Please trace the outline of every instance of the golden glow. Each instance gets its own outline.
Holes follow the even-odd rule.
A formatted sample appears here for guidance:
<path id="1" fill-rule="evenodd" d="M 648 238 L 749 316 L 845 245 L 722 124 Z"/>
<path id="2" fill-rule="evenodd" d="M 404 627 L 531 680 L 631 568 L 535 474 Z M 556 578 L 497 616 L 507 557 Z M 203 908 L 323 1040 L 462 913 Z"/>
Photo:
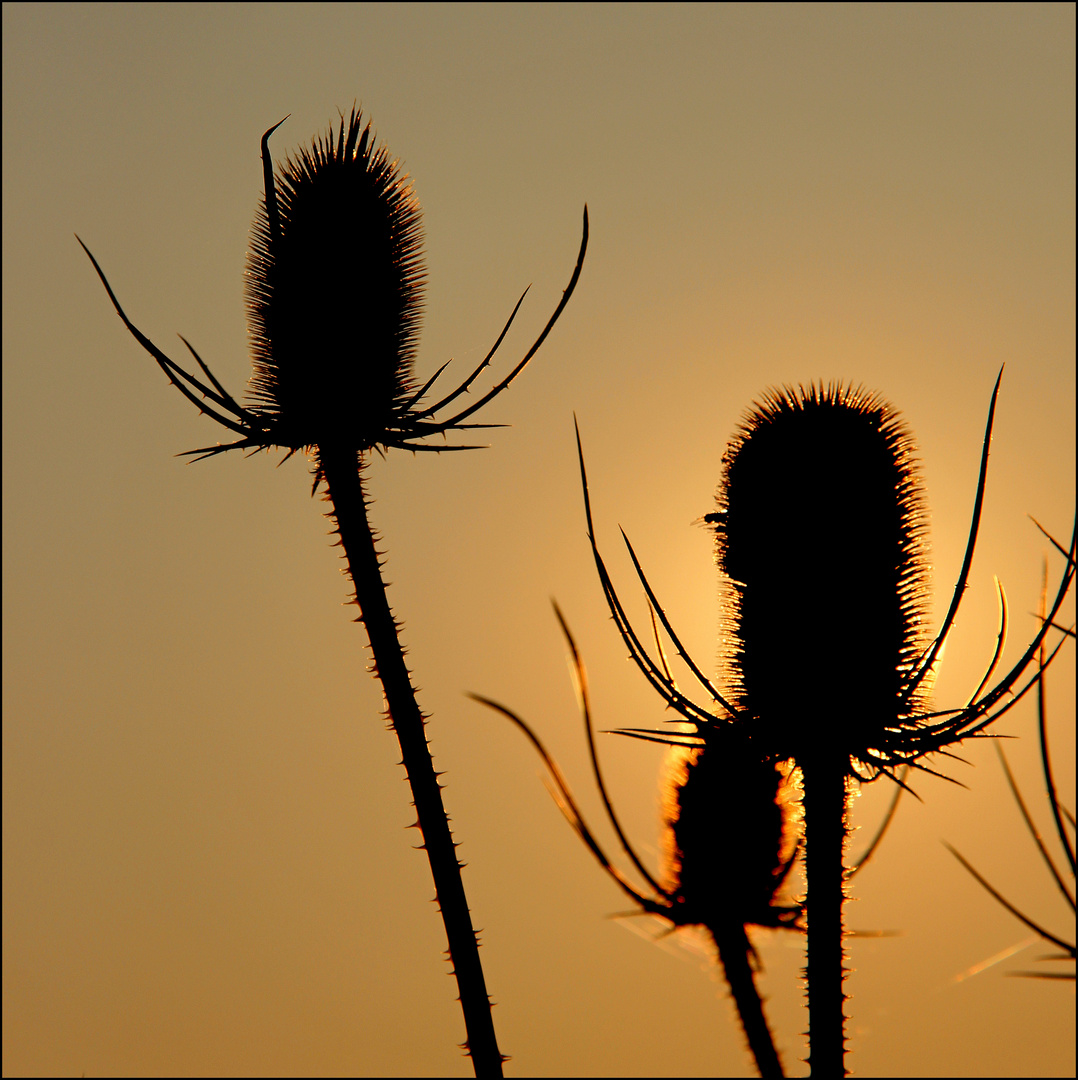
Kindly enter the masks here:
<path id="1" fill-rule="evenodd" d="M 979 553 L 934 698 L 957 705 L 974 689 L 996 644 L 998 574 L 1011 600 L 1007 665 L 1035 623 L 1043 555 L 1059 565 L 1026 513 L 1065 540 L 1074 511 L 1073 10 L 1071 5 L 313 6 L 243 7 L 4 5 L 5 292 L 4 1075 L 471 1074 L 457 1048 L 464 1034 L 402 773 L 334 550 L 301 457 L 183 463 L 172 455 L 217 439 L 123 330 L 72 233 L 90 245 L 135 323 L 163 348 L 181 331 L 230 390 L 250 375 L 242 283 L 249 224 L 263 186 L 257 139 L 284 114 L 274 152 L 304 145 L 357 100 L 413 179 L 423 207 L 429 285 L 415 373 L 424 380 L 450 356 L 453 386 L 485 353 L 523 287 L 534 283 L 502 354 L 521 356 L 560 298 L 589 203 L 592 242 L 577 293 L 534 364 L 492 408 L 489 451 L 375 458 L 368 473 L 391 584 L 466 872 L 502 1046 L 512 1075 L 748 1075 L 748 1062 L 722 989 L 701 966 L 676 962 L 605 916 L 627 906 L 565 826 L 519 733 L 463 693 L 499 698 L 534 724 L 595 821 L 582 733 L 549 596 L 558 598 L 588 665 L 597 728 L 658 725 L 665 718 L 609 623 L 585 537 L 571 413 L 580 417 L 599 541 L 639 625 L 648 619 L 616 528 L 623 524 L 686 646 L 710 674 L 719 617 L 710 535 L 689 524 L 711 509 L 724 449 L 744 410 L 767 386 L 839 380 L 880 392 L 902 412 L 918 441 L 929 511 L 935 623 L 945 611 L 965 546 L 988 394 L 1005 361 Z M 955 984 L 956 977 L 1028 937 L 939 844 L 946 838 L 1015 903 L 1055 927 L 1069 917 L 1022 826 L 990 746 L 975 743 L 944 768 L 969 790 L 924 777 L 855 887 L 847 924 L 900 937 L 852 939 L 850 1066 L 858 1075 L 1074 1075 L 1073 991 L 1004 974 L 1034 965 L 1038 946 Z M 643 853 L 658 841 L 659 749 L 599 736 L 611 796 Z M 761 939 L 768 1009 L 792 1075 L 802 1071 L 801 941 L 778 933 Z M 1074 805 L 1073 644 L 1048 680 L 1058 782 Z M 1008 755 L 1031 804 L 1040 789 L 1031 705 L 1007 718 Z M 874 785 L 855 810 L 868 835 L 890 792 Z"/>

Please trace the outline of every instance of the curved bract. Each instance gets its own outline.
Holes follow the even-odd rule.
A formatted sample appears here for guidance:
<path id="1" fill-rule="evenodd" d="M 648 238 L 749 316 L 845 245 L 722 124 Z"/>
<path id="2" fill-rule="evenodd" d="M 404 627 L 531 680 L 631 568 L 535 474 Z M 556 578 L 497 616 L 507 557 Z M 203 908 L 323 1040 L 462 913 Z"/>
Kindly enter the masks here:
<path id="1" fill-rule="evenodd" d="M 1071 834 L 1074 830 L 1074 815 L 1063 804 L 1055 779 L 1048 739 L 1045 694 L 1045 669 L 1046 651 L 1042 645 L 1038 658 L 1037 704 L 1038 724 L 1038 740 L 1045 787 L 1046 800 L 1050 809 L 1059 851 L 1065 861 L 1061 869 L 1056 865 L 1060 855 L 1053 857 L 1022 795 L 1000 743 L 996 742 L 995 747 L 1009 787 L 1033 842 L 1048 872 L 1073 915 L 1076 909 L 1076 899 L 1073 885 L 1076 863 L 1074 843 Z M 981 875 L 968 860 L 949 844 L 945 843 L 947 848 L 984 889 L 1021 922 L 1031 929 L 1044 941 L 1056 946 L 1061 952 L 1039 958 L 1050 961 L 1075 961 L 1076 945 L 1030 917 L 1008 900 Z M 1075 971 L 1052 971 L 1038 970 L 1009 973 L 1033 978 L 1075 980 Z M 1074 552 L 1067 553 L 1057 541 L 1042 528 L 1041 530 L 1057 550 L 1073 564 Z M 1057 626 L 1067 637 L 1075 638 L 1074 626 L 1067 628 Z M 1042 589 L 1040 616 L 1044 618 L 1045 595 Z M 1045 567 L 1045 589 L 1047 582 L 1047 567 Z"/>

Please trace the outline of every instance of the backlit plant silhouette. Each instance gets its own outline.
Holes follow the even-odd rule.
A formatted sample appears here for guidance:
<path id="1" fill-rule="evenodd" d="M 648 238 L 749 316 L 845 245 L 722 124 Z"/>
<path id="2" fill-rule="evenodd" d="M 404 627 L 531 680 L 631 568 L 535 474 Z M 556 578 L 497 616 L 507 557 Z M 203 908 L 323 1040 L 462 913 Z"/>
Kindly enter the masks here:
<path id="1" fill-rule="evenodd" d="M 695 738 L 671 751 L 664 797 L 664 865 L 659 880 L 647 869 L 625 834 L 608 795 L 596 751 L 586 671 L 575 642 L 559 609 L 554 607 L 570 650 L 593 775 L 609 821 L 624 852 L 651 892 L 640 892 L 611 861 L 585 821 L 560 769 L 531 727 L 506 706 L 477 695 L 471 696 L 506 716 L 521 728 L 541 756 L 553 780 L 560 809 L 605 871 L 643 911 L 661 917 L 675 927 L 702 926 L 710 934 L 751 1052 L 762 1077 L 784 1076 L 755 980 L 756 956 L 747 934 L 748 925 L 795 928 L 802 909 L 782 895 L 798 853 L 801 823 L 794 778 L 783 764 L 765 761 L 731 739 L 713 752 Z"/>
<path id="2" fill-rule="evenodd" d="M 422 262 L 420 208 L 411 185 L 354 107 L 349 118 L 275 172 L 267 143 L 277 124 L 261 140 L 265 191 L 256 215 L 247 263 L 247 305 L 254 369 L 244 406 L 226 390 L 186 340 L 202 376 L 186 371 L 148 340 L 126 316 L 95 258 L 83 244 L 122 322 L 185 397 L 237 437 L 231 442 L 186 452 L 197 459 L 236 449 L 306 450 L 313 465 L 313 492 L 322 484 L 368 638 L 391 725 L 398 736 L 449 945 L 467 1030 L 467 1048 L 477 1075 L 502 1075 L 502 1058 L 495 1036 L 487 991 L 451 831 L 425 733 L 425 717 L 418 705 L 382 579 L 375 534 L 369 522 L 362 474 L 370 451 L 392 448 L 438 452 L 475 448 L 426 440 L 462 430 L 493 426 L 468 420 L 507 387 L 535 354 L 566 306 L 579 279 L 588 239 L 587 208 L 576 266 L 558 306 L 531 348 L 509 374 L 467 407 L 453 406 L 492 361 L 523 301 L 521 297 L 489 353 L 459 386 L 431 404 L 426 396 L 446 365 L 420 387 L 412 376 L 425 276 Z"/>
<path id="3" fill-rule="evenodd" d="M 1045 795 L 1051 814 L 1055 833 L 1066 864 L 1067 875 L 1060 871 L 1024 800 L 1005 755 L 999 743 L 994 744 L 1008 784 L 1023 820 L 1049 875 L 1074 914 L 1076 905 L 1073 883 L 1075 875 L 1074 816 L 1062 803 L 1056 784 L 1048 743 L 1045 674 L 1047 663 L 1046 651 L 1043 643 L 1038 655 L 1037 696 L 1038 739 L 1045 789 Z M 1075 941 L 1068 941 L 1025 914 L 996 889 L 950 844 L 944 845 L 992 897 L 1043 940 L 1061 950 L 1045 959 L 1075 962 L 1076 950 Z M 1050 972 L 1037 970 L 1011 973 L 1036 978 L 1075 981 L 1075 972 Z M 1059 552 L 1065 556 L 1073 567 L 1075 556 L 1073 548 L 1069 553 L 1049 535 L 1045 534 Z M 1056 625 L 1057 629 L 1073 639 L 1075 635 L 1074 627 L 1066 628 Z M 1045 618 L 1045 595 L 1042 589 L 1041 618 Z M 1045 571 L 1045 588 L 1047 583 L 1047 565 Z"/>
<path id="4" fill-rule="evenodd" d="M 625 538 L 652 610 L 718 714 L 695 703 L 670 677 L 664 660 L 653 658 L 627 618 L 596 544 L 584 481 L 592 552 L 610 611 L 633 660 L 670 707 L 695 728 L 698 743 L 710 752 L 732 740 L 754 746 L 759 760 L 795 763 L 802 775 L 804 790 L 810 1067 L 815 1077 L 845 1076 L 843 907 L 849 795 L 855 784 L 885 775 L 903 785 L 895 770 L 907 767 L 934 772 L 919 759 L 979 734 L 1026 693 L 1037 678 L 1020 685 L 1067 593 L 1074 573 L 1073 559 L 1065 567 L 1049 614 L 1019 660 L 997 684 L 988 688 L 1003 652 L 1006 629 L 1006 598 L 1000 587 L 1001 621 L 995 653 L 977 689 L 963 707 L 930 712 L 927 699 L 938 657 L 955 620 L 971 567 L 984 495 L 990 439 L 1000 379 L 996 379 L 986 427 L 977 491 L 965 556 L 949 609 L 937 637 L 927 642 L 921 624 L 928 588 L 920 551 L 925 523 L 911 440 L 894 409 L 873 394 L 841 387 L 775 391 L 749 413 L 725 457 L 717 510 L 705 518 L 715 528 L 718 563 L 728 582 L 725 691 L 716 690 L 682 646 Z M 685 736 L 630 728 L 625 735 L 684 744 Z"/>
<path id="5" fill-rule="evenodd" d="M 851 869 L 845 866 L 850 795 L 858 783 L 888 775 L 902 791 L 909 768 L 939 775 L 921 759 L 979 734 L 1027 693 L 1061 646 L 1042 659 L 1037 675 L 1023 683 L 1068 592 L 1074 573 L 1074 540 L 1051 607 L 1020 659 L 995 685 L 989 686 L 1003 654 L 1007 621 L 1005 593 L 999 586 L 1001 618 L 995 652 L 977 688 L 963 707 L 932 711 L 927 702 L 936 667 L 969 580 L 985 490 L 989 449 L 1000 378 L 991 399 L 969 536 L 953 598 L 938 634 L 929 641 L 923 627 L 928 578 L 921 554 L 925 517 L 910 437 L 895 410 L 875 395 L 841 386 L 772 392 L 748 414 L 726 455 L 717 511 L 704 518 L 715 529 L 718 563 L 727 581 L 722 692 L 690 657 L 671 625 L 627 537 L 623 537 L 650 606 L 654 650 L 634 630 L 597 546 L 582 452 L 578 443 L 589 539 L 608 608 L 633 661 L 688 730 L 621 729 L 620 734 L 691 750 L 670 821 L 679 880 L 671 890 L 653 880 L 627 844 L 603 790 L 585 709 L 593 767 L 618 838 L 656 895 L 646 898 L 622 880 L 587 829 L 558 770 L 529 728 L 509 710 L 488 701 L 523 728 L 552 770 L 567 815 L 603 866 L 643 907 L 675 922 L 704 922 L 693 909 L 690 866 L 704 849 L 731 923 L 789 926 L 798 916 L 775 899 L 790 866 L 769 822 L 785 816 L 791 767 L 802 777 L 805 835 L 809 1032 L 812 1076 L 845 1076 L 844 955 L 843 905 Z M 703 707 L 678 687 L 663 650 L 659 626 L 711 702 Z M 764 1023 L 758 1048 L 738 999 L 743 1024 L 762 1075 L 779 1075 Z M 740 830 L 755 850 L 744 851 L 727 834 Z M 731 786 L 724 792 L 708 791 L 711 784 Z"/>
<path id="6" fill-rule="evenodd" d="M 631 732 L 636 738 L 670 744 L 663 780 L 663 865 L 658 879 L 649 871 L 626 836 L 609 797 L 597 756 L 586 670 L 572 635 L 556 603 L 554 609 L 569 647 L 593 775 L 608 820 L 625 854 L 651 891 L 642 893 L 612 862 L 586 822 L 560 768 L 529 723 L 504 705 L 473 693 L 471 697 L 506 716 L 523 731 L 549 769 L 558 806 L 606 874 L 646 912 L 669 922 L 673 928 L 702 926 L 710 935 L 755 1064 L 762 1077 L 785 1076 L 756 983 L 759 961 L 749 936 L 749 927 L 803 931 L 804 907 L 788 895 L 790 874 L 803 847 L 799 773 L 794 767 L 761 759 L 750 742 L 729 736 L 708 748 L 708 731 L 684 733 L 684 742 L 669 733 Z M 895 813 L 902 788 L 898 789 L 872 840 L 848 873 L 852 878 L 873 856 Z M 654 639 L 663 676 L 671 686 L 674 681 L 657 632 Z"/>

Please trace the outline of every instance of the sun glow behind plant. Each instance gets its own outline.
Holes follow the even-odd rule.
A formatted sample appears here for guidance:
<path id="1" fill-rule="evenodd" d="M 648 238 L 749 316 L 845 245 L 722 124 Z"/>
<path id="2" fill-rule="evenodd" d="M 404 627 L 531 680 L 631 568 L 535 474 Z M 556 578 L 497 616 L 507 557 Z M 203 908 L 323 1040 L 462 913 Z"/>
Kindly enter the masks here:
<path id="1" fill-rule="evenodd" d="M 934 696 L 953 703 L 974 686 L 995 643 L 997 574 L 1009 593 L 1013 644 L 1034 625 L 1045 543 L 1025 514 L 1064 534 L 1073 514 L 1073 11 L 1064 5 L 547 8 L 267 8 L 255 38 L 241 8 L 5 6 L 5 832 L 5 1072 L 431 1072 L 460 1023 L 435 940 L 414 936 L 432 913 L 417 857 L 392 736 L 356 722 L 382 705 L 357 663 L 338 562 L 312 512 L 303 463 L 267 457 L 185 467 L 168 456 L 219 437 L 160 377 L 145 379 L 144 354 L 116 349 L 116 323 L 70 234 L 117 239 L 106 269 L 125 268 L 123 302 L 161 346 L 181 329 L 234 393 L 250 374 L 242 289 L 248 223 L 262 177 L 251 135 L 290 111 L 297 142 L 357 97 L 399 152 L 424 201 L 429 282 L 416 377 L 478 364 L 525 284 L 543 318 L 558 303 L 574 242 L 549 224 L 593 216 L 587 275 L 549 346 L 508 401 L 494 450 L 447 461 L 398 453 L 372 463 L 376 518 L 392 541 L 391 593 L 427 707 L 442 722 L 433 750 L 453 785 L 453 811 L 497 993 L 498 1031 L 518 1073 L 715 1072 L 716 1060 L 745 1063 L 734 1026 L 717 1022 L 719 986 L 604 918 L 627 903 L 596 871 L 547 799 L 529 746 L 462 695 L 469 688 L 557 719 L 549 744 L 593 817 L 579 760 L 579 726 L 549 597 L 558 597 L 588 663 L 598 726 L 655 726 L 663 717 L 611 634 L 581 523 L 571 410 L 579 414 L 612 576 L 632 580 L 615 528 L 624 525 L 689 649 L 710 674 L 717 670 L 716 582 L 706 529 L 722 452 L 742 410 L 765 386 L 834 379 L 882 390 L 916 431 L 931 510 L 932 626 L 942 620 L 963 553 L 988 387 L 1005 362 L 978 558 Z M 937 842 L 944 836 L 1014 901 L 1059 925 L 1037 860 L 990 747 L 972 747 L 967 791 L 929 780 L 925 804 L 905 802 L 887 843 L 857 885 L 849 926 L 902 935 L 851 941 L 859 1071 L 1073 1073 L 1072 1004 L 998 973 L 1025 955 L 954 985 L 953 978 L 1025 936 Z M 608 782 L 632 838 L 657 847 L 660 750 L 599 736 Z M 804 958 L 783 932 L 764 944 L 769 1016 L 779 1031 L 803 1031 L 802 1003 L 778 1000 Z M 1061 785 L 1073 791 L 1073 659 L 1063 654 L 1048 695 Z M 1007 753 L 1024 792 L 1039 790 L 1031 712 L 1006 725 Z M 881 786 L 854 808 L 867 830 L 888 799 Z M 418 1018 L 406 1041 L 390 1033 L 401 1014 Z M 538 942 L 555 979 L 536 977 Z M 504 347 L 522 356 L 530 325 Z"/>

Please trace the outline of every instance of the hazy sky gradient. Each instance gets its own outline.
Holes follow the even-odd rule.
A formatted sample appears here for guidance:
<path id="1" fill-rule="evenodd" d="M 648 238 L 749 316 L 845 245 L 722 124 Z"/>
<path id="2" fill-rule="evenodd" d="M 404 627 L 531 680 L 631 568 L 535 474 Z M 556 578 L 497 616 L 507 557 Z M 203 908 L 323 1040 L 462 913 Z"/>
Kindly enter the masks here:
<path id="1" fill-rule="evenodd" d="M 592 243 L 576 297 L 532 366 L 483 418 L 511 424 L 475 454 L 376 457 L 367 471 L 392 586 L 462 856 L 510 1075 L 751 1075 L 731 1009 L 704 956 L 657 935 L 657 922 L 608 917 L 628 907 L 558 815 L 521 733 L 463 696 L 469 689 L 501 700 L 536 724 L 596 823 L 600 817 L 551 598 L 557 597 L 587 659 L 599 726 L 655 726 L 664 716 L 607 618 L 585 537 L 571 414 L 581 421 L 600 542 L 636 619 L 647 618 L 616 528 L 624 525 L 672 619 L 705 670 L 714 667 L 718 588 L 707 532 L 692 523 L 711 508 L 724 448 L 745 409 L 770 385 L 833 379 L 865 384 L 900 408 L 919 441 L 931 518 L 937 622 L 961 563 L 991 385 L 1006 362 L 978 559 L 937 690 L 937 707 L 961 705 L 991 654 L 996 628 L 995 573 L 1009 590 L 1012 662 L 1033 630 L 1045 543 L 1026 514 L 1066 539 L 1074 511 L 1074 10 L 1072 5 L 3 6 L 4 534 L 4 1075 L 471 1075 L 432 888 L 380 699 L 303 459 L 236 456 L 190 465 L 172 455 L 224 436 L 181 398 L 118 321 L 72 233 L 91 246 L 136 325 L 182 363 L 181 331 L 235 395 L 249 375 L 241 288 L 248 231 L 262 187 L 259 136 L 289 112 L 272 145 L 279 160 L 358 101 L 413 178 L 423 207 L 429 280 L 418 371 L 424 378 L 450 356 L 453 385 L 490 347 L 524 285 L 534 284 L 492 379 L 522 355 L 553 309 L 573 267 L 584 202 L 591 211 Z M 1049 950 L 1035 943 L 979 975 L 961 976 L 1030 935 L 971 880 L 939 843 L 948 839 L 1030 914 L 1071 935 L 1068 912 L 1037 858 L 987 742 L 941 767 L 969 788 L 923 778 L 847 908 L 848 926 L 900 935 L 851 942 L 850 1065 L 858 1075 L 1074 1075 L 1073 987 L 1007 977 Z M 654 855 L 661 751 L 608 735 L 600 748 L 623 824 Z M 791 1075 L 803 1074 L 802 940 L 790 934 L 759 938 L 769 1013 Z M 1074 802 L 1074 661 L 1067 645 L 1048 684 L 1055 756 L 1065 801 Z M 1001 727 L 1018 776 L 1045 828 L 1031 706 L 1020 705 Z M 859 800 L 858 819 L 870 825 L 890 794 L 884 781 Z"/>

